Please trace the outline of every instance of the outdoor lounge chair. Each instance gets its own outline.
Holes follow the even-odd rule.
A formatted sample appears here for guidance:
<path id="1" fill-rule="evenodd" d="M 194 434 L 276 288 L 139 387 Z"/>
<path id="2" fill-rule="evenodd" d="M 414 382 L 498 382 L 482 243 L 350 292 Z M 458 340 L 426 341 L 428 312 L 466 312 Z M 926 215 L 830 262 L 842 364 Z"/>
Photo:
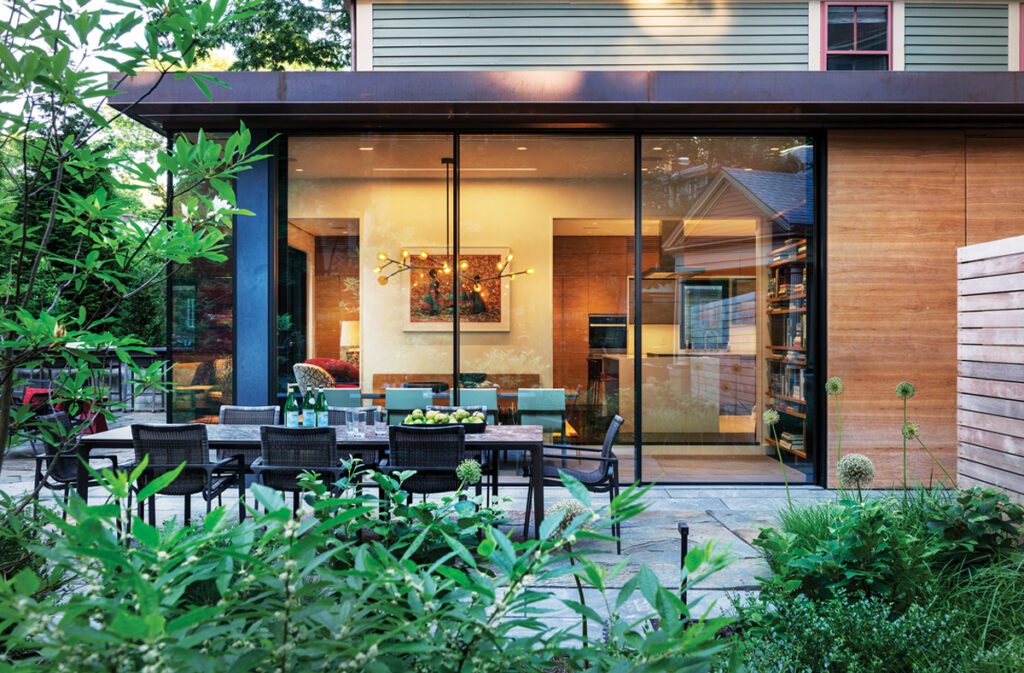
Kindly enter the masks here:
<path id="1" fill-rule="evenodd" d="M 600 449 L 591 448 L 574 445 L 569 447 L 585 455 L 574 456 L 573 460 L 588 463 L 594 467 L 590 470 L 561 467 L 564 456 L 565 445 L 545 445 L 545 449 L 557 449 L 561 452 L 557 454 L 545 454 L 543 469 L 543 485 L 557 487 L 563 485 L 559 472 L 564 472 L 577 479 L 590 491 L 596 493 L 608 493 L 610 501 L 619 495 L 619 484 L 618 461 L 613 452 L 613 445 L 624 419 L 616 414 L 610 424 Z M 527 495 L 524 529 L 524 537 L 528 535 L 531 510 L 533 484 L 531 480 Z M 615 524 L 611 533 L 616 537 L 616 552 L 621 555 L 621 527 Z M 527 474 L 529 477 L 529 465 L 527 465 Z"/>

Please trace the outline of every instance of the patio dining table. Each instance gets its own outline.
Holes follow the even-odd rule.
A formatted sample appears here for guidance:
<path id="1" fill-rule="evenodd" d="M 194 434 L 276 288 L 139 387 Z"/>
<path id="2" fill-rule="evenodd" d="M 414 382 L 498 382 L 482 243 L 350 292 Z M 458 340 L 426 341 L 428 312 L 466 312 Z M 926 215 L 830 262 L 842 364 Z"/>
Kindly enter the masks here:
<path id="1" fill-rule="evenodd" d="M 494 453 L 504 450 L 523 450 L 530 452 L 532 465 L 530 476 L 532 483 L 535 532 L 539 530 L 544 514 L 543 461 L 543 428 L 537 425 L 498 425 L 487 427 L 484 433 L 466 434 L 466 447 L 469 452 L 487 452 Z M 131 426 L 127 425 L 106 431 L 81 437 L 78 451 L 81 459 L 78 466 L 77 493 L 85 501 L 88 497 L 88 473 L 84 464 L 93 449 L 133 448 Z M 207 426 L 208 443 L 212 452 L 243 448 L 260 448 L 260 426 L 251 425 L 211 424 Z M 349 437 L 342 425 L 336 428 L 338 452 L 343 449 L 377 450 L 381 455 L 387 450 L 389 443 L 388 438 L 371 433 L 361 437 Z"/>

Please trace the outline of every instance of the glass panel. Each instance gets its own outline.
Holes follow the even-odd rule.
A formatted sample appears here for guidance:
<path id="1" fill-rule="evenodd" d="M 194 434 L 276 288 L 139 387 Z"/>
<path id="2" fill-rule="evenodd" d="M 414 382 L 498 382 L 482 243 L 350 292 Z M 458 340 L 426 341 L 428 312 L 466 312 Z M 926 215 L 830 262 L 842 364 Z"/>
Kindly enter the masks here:
<path id="1" fill-rule="evenodd" d="M 884 55 L 829 55 L 827 58 L 827 70 L 845 70 L 880 71 L 888 70 L 888 56 Z"/>
<path id="2" fill-rule="evenodd" d="M 634 244 L 633 195 L 633 139 L 629 137 L 588 137 L 561 135 L 479 135 L 460 138 L 460 258 L 465 264 L 461 291 L 460 367 L 464 388 L 496 387 L 500 396 L 501 422 L 515 422 L 519 388 L 546 388 L 558 391 L 549 396 L 536 392 L 533 409 L 520 408 L 519 420 L 544 426 L 553 440 L 599 447 L 612 416 L 617 413 L 627 420 L 617 439 L 623 480 L 633 479 L 633 367 L 627 352 L 627 286 L 633 271 Z M 570 451 L 568 466 L 590 470 L 595 465 L 573 460 Z M 523 457 L 509 455 L 512 463 Z"/>
<path id="3" fill-rule="evenodd" d="M 234 257 L 230 231 L 228 231 L 221 252 L 228 258 L 222 262 L 198 260 L 179 268 L 171 277 L 171 379 L 172 383 L 170 417 L 172 422 L 217 423 L 220 405 L 233 404 L 234 280 Z M 206 192 L 208 198 L 213 199 L 217 194 L 201 185 L 198 189 Z"/>
<path id="4" fill-rule="evenodd" d="M 288 384 L 296 381 L 295 363 L 313 364 L 329 374 L 328 384 L 338 388 L 360 388 L 365 402 L 382 400 L 386 388 L 430 386 L 442 391 L 452 383 L 453 331 L 450 295 L 437 271 L 444 259 L 441 253 L 451 235 L 451 135 L 369 134 L 332 137 L 290 137 L 288 155 L 287 229 L 282 235 L 278 328 L 279 338 L 279 395 L 285 395 Z"/>
<path id="5" fill-rule="evenodd" d="M 782 482 L 777 450 L 782 450 L 786 476 L 791 483 L 812 482 L 813 444 L 805 423 L 813 380 L 807 329 L 814 239 L 813 146 L 805 137 L 697 137 L 644 137 L 642 144 L 644 245 L 642 287 L 642 350 L 640 356 L 643 392 L 643 479 L 651 481 L 741 482 Z M 760 418 L 767 407 L 779 410 L 783 420 L 772 431 L 765 428 Z"/>
<path id="6" fill-rule="evenodd" d="M 856 49 L 864 51 L 888 51 L 887 29 L 888 13 L 888 8 L 884 6 L 862 6 L 857 8 L 857 42 Z"/>
<path id="7" fill-rule="evenodd" d="M 828 6 L 827 49 L 841 51 L 854 49 L 854 28 L 855 8 L 851 6 Z"/>

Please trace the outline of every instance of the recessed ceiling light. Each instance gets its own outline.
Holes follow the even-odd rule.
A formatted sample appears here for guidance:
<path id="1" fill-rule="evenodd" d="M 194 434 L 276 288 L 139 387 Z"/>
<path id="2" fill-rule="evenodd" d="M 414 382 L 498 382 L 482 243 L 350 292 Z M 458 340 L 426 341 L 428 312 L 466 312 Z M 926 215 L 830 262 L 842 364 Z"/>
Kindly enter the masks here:
<path id="1" fill-rule="evenodd" d="M 771 146 L 770 151 L 776 151 L 776 152 L 780 150 L 780 148 L 778 147 L 772 147 Z"/>
<path id="2" fill-rule="evenodd" d="M 656 146 L 651 149 L 654 151 L 662 151 L 663 149 L 664 148 L 660 146 Z"/>
<path id="3" fill-rule="evenodd" d="M 295 171 L 298 172 L 304 172 L 304 169 L 302 168 L 296 168 Z"/>
<path id="4" fill-rule="evenodd" d="M 645 167 L 643 169 L 642 167 L 642 172 L 648 172 L 649 169 Z"/>
<path id="5" fill-rule="evenodd" d="M 516 147 L 517 151 L 526 151 L 528 148 L 525 146 L 520 146 Z"/>
<path id="6" fill-rule="evenodd" d="M 363 146 L 358 148 L 361 151 L 372 151 L 375 149 L 371 146 Z"/>

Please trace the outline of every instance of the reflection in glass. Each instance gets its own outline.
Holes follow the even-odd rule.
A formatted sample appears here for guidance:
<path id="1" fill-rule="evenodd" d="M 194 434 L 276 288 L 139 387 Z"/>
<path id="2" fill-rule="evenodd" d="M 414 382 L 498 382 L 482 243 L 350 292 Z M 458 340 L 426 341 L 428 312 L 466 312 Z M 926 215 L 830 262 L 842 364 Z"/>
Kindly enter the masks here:
<path id="1" fill-rule="evenodd" d="M 170 420 L 175 423 L 194 422 L 217 423 L 220 406 L 232 404 L 234 399 L 233 383 L 234 301 L 234 260 L 231 231 L 227 231 L 221 252 L 227 258 L 220 262 L 198 259 L 177 269 L 170 279 L 171 325 L 170 341 L 172 390 L 170 394 Z M 205 192 L 210 200 L 217 195 L 203 184 L 196 189 Z"/>
<path id="2" fill-rule="evenodd" d="M 804 137 L 645 137 L 642 142 L 643 220 L 656 228 L 652 236 L 645 236 L 642 281 L 642 352 L 637 354 L 641 366 L 643 480 L 780 482 L 782 477 L 776 455 L 775 437 L 759 421 L 765 408 L 778 409 L 783 419 L 777 430 L 790 482 L 811 481 L 812 473 L 806 423 L 811 376 L 807 335 L 808 287 L 814 224 L 813 193 L 813 146 Z"/>

